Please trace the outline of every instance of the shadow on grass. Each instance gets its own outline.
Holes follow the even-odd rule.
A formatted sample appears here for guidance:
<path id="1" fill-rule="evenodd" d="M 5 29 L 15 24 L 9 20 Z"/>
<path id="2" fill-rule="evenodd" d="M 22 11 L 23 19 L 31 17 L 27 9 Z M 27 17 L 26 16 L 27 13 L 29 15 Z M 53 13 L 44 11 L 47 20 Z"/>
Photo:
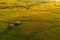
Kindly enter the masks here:
<path id="1" fill-rule="evenodd" d="M 3 34 L 5 34 L 12 30 L 14 28 L 7 28 L 2 32 L 1 31 L 0 35 Z"/>
<path id="2" fill-rule="evenodd" d="M 14 28 L 6 28 L 5 30 L 0 33 L 0 39 L 2 39 L 5 35 L 9 34 L 7 33 L 13 29 Z"/>

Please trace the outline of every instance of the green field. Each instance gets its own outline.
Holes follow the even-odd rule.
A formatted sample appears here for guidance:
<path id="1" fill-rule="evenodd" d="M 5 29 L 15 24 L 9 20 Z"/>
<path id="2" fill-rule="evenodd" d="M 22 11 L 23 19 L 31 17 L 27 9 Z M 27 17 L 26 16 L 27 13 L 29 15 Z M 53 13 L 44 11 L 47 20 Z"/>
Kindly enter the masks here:
<path id="1" fill-rule="evenodd" d="M 46 4 L 39 4 L 31 6 L 30 9 L 28 9 L 24 6 L 19 5 L 15 4 L 0 4 L 0 40 L 60 40 L 60 5 L 52 3 L 48 3 Z M 14 28 L 10 29 L 8 28 L 9 24 L 14 23 L 15 20 L 20 20 L 21 21 L 21 25 L 17 26 Z"/>

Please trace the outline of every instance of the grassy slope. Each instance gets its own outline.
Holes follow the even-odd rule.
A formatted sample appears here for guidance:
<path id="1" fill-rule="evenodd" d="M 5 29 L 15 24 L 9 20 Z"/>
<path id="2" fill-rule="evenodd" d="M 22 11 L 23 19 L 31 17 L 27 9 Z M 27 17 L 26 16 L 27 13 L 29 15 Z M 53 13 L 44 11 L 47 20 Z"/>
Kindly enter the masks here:
<path id="1" fill-rule="evenodd" d="M 17 9 L 17 7 L 13 8 L 8 8 L 12 6 L 11 5 L 7 5 L 8 7 L 7 9 L 1 9 L 0 12 L 0 21 L 1 19 L 0 24 L 0 32 L 1 32 L 0 36 L 0 40 L 60 40 L 59 36 L 60 38 L 60 31 L 59 33 L 60 29 L 59 26 L 60 28 L 60 22 L 56 22 L 59 21 L 60 21 L 60 15 L 59 17 L 60 13 L 59 15 L 60 11 L 59 13 L 60 10 L 59 5 L 55 5 L 55 4 L 50 3 L 48 4 L 44 4 L 40 5 L 40 4 L 32 6 L 30 10 L 26 10 L 26 8 L 22 8 L 18 7 Z M 16 27 L 17 28 L 9 29 L 8 30 L 8 25 L 13 22 L 15 22 L 12 20 L 21 20 L 21 25 Z M 52 5 L 52 6 L 51 7 L 51 5 Z M 6 6 L 6 5 L 5 5 L 5 6 Z"/>

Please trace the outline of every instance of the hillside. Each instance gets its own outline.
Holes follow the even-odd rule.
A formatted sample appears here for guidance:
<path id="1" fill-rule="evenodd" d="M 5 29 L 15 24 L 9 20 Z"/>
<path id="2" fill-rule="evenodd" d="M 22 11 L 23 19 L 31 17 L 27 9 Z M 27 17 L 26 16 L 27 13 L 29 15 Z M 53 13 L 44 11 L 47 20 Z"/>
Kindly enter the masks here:
<path id="1" fill-rule="evenodd" d="M 31 6 L 28 5 L 29 7 L 27 10 L 27 4 L 24 3 L 26 2 L 22 2 L 22 3 L 26 4 L 24 5 L 20 3 L 21 4 L 17 3 L 15 3 L 11 4 L 13 3 L 0 4 L 0 40 L 60 40 L 60 31 L 59 33 L 60 29 L 60 13 L 59 15 L 60 11 L 60 4 L 58 3 L 59 4 L 51 3 L 41 4 L 37 4 L 31 5 L 30 3 Z M 8 28 L 9 24 L 14 22 L 16 20 L 20 20 L 21 21 L 21 25 L 14 27 L 16 28 L 10 29 Z"/>

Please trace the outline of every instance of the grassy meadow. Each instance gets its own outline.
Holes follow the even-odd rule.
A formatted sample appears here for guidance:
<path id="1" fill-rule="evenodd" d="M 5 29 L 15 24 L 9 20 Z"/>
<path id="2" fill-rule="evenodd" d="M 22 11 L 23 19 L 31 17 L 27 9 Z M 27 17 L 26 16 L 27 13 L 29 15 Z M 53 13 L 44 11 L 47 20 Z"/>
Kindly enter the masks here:
<path id="1" fill-rule="evenodd" d="M 1 3 L 0 6 L 0 40 L 60 40 L 60 4 L 59 3 L 55 4 L 57 3 L 53 3 L 39 4 L 34 4 L 34 5 L 31 3 L 28 4 L 32 6 L 29 6 L 29 8 L 26 7 L 28 6 L 27 3 L 23 2 L 19 3 L 19 2 L 14 3 Z M 9 24 L 14 23 L 15 20 L 20 20 L 21 22 L 21 24 L 20 25 L 15 27 L 15 28 L 10 29 L 8 28 Z"/>

